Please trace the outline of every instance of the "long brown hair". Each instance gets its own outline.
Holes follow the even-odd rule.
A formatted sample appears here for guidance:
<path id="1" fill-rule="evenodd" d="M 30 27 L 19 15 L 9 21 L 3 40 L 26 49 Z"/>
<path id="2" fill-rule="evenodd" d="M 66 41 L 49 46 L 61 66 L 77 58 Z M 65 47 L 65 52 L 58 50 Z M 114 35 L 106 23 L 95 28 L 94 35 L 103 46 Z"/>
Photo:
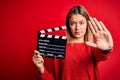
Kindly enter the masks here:
<path id="1" fill-rule="evenodd" d="M 67 30 L 68 34 L 72 37 L 72 35 L 69 25 L 69 19 L 70 19 L 72 15 L 76 14 L 80 14 L 84 16 L 86 19 L 87 23 L 87 27 L 86 32 L 84 36 L 84 41 L 92 40 L 91 39 L 91 33 L 88 26 L 89 26 L 88 23 L 89 18 L 89 14 L 86 9 L 82 6 L 75 6 L 71 8 L 68 13 L 66 17 L 66 22 Z"/>

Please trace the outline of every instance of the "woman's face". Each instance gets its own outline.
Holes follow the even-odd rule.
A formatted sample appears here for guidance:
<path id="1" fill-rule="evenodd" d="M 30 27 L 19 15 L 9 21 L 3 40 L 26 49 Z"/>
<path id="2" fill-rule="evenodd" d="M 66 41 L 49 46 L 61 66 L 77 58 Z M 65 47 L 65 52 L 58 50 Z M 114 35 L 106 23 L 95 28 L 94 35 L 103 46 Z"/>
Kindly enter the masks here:
<path id="1" fill-rule="evenodd" d="M 80 14 L 74 14 L 70 17 L 69 22 L 69 24 L 72 35 L 73 38 L 84 38 L 85 32 L 86 34 L 87 23 L 86 18 Z"/>

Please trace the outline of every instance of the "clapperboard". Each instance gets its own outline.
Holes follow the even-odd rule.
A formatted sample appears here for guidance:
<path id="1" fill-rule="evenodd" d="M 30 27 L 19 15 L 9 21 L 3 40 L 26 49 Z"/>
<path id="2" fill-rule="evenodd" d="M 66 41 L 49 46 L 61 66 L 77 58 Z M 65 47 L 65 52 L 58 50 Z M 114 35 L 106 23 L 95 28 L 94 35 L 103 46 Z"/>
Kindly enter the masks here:
<path id="1" fill-rule="evenodd" d="M 59 26 L 61 27 L 57 27 L 44 30 L 40 30 L 38 33 L 38 36 L 37 49 L 40 53 L 41 56 L 44 57 L 51 58 L 55 58 L 64 59 L 65 58 L 66 46 L 66 36 L 52 35 L 44 34 L 46 33 L 55 31 L 64 30 L 66 29 L 66 26 Z"/>

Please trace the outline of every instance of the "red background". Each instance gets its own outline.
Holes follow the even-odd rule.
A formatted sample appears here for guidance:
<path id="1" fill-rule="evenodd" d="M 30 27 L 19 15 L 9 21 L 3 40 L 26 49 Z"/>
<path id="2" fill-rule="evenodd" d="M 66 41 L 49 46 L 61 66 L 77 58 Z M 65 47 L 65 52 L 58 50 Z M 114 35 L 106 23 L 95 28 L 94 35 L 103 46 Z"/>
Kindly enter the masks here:
<path id="1" fill-rule="evenodd" d="M 120 80 L 120 61 L 119 63 L 120 56 L 120 52 L 119 54 L 120 49 L 119 45 L 120 43 L 119 36 L 120 38 L 119 25 L 120 14 L 119 4 L 119 0 L 110 1 L 100 0 L 59 0 L 61 1 L 53 0 L 51 1 L 49 0 L 5 0 L 0 0 L 0 80 L 39 80 L 39 76 L 35 66 L 33 65 L 32 61 L 32 57 L 34 49 L 36 49 L 37 33 L 37 31 L 41 29 L 45 29 L 58 26 L 65 25 L 65 17 L 69 9 L 75 5 L 79 5 L 80 4 L 86 7 L 88 11 L 92 17 L 96 17 L 98 20 L 102 20 L 111 33 L 113 37 L 114 43 L 114 48 L 113 53 L 107 61 L 103 62 L 100 63 L 99 67 L 100 73 L 102 80 Z"/>

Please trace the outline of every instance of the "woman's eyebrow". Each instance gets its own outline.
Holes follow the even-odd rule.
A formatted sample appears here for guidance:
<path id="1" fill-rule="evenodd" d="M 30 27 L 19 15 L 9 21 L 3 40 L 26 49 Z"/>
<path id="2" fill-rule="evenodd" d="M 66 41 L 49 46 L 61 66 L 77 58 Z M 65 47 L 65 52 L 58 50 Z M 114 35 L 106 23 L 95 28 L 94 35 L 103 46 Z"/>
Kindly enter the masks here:
<path id="1" fill-rule="evenodd" d="M 77 22 L 74 20 L 70 20 L 70 22 Z M 82 20 L 78 20 L 81 21 L 87 21 L 84 19 L 80 19 Z"/>
<path id="2" fill-rule="evenodd" d="M 84 19 L 80 19 L 82 20 L 78 20 L 81 21 L 87 21 Z"/>
<path id="3" fill-rule="evenodd" d="M 69 21 L 72 22 L 77 22 L 75 21 Z"/>

